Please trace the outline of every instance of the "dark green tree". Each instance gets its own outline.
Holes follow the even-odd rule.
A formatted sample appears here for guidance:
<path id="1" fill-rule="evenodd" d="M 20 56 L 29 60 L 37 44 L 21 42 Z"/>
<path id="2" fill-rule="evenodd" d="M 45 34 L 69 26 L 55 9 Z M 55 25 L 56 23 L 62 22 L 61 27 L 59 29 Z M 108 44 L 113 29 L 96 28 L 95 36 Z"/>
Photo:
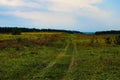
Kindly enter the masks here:
<path id="1" fill-rule="evenodd" d="M 21 30 L 18 28 L 14 28 L 11 30 L 11 34 L 14 35 L 20 35 L 21 34 Z"/>

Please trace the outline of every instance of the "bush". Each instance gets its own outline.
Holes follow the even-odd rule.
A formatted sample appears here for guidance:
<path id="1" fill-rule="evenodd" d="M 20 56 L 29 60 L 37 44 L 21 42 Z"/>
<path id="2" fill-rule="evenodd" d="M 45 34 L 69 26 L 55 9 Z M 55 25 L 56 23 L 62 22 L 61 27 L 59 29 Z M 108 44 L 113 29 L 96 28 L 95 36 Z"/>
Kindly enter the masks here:
<path id="1" fill-rule="evenodd" d="M 105 40 L 105 41 L 107 44 L 111 44 L 112 43 L 112 39 L 109 37 L 108 36 Z"/>

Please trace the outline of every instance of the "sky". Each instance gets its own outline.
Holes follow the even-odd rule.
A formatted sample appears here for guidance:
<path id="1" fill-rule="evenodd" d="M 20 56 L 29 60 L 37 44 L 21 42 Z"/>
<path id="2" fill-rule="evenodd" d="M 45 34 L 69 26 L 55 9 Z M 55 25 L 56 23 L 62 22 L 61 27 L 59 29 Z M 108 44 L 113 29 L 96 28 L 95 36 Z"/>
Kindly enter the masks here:
<path id="1" fill-rule="evenodd" d="M 58 29 L 75 30 L 85 32 L 90 32 L 110 30 L 120 30 L 120 14 L 119 16 L 120 10 L 120 0 L 0 0 L 0 26 L 17 27 L 17 26 L 22 27 L 33 28 L 46 29 L 50 28 L 51 29 Z"/>

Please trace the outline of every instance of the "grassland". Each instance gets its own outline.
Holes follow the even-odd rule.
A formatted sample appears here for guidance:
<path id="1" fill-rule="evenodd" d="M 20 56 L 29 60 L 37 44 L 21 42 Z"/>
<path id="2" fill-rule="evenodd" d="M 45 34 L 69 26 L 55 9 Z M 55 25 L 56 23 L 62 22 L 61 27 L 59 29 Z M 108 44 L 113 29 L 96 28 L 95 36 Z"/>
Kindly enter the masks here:
<path id="1" fill-rule="evenodd" d="M 113 44 L 113 40 L 114 40 L 116 35 L 89 35 L 77 34 L 57 33 L 22 33 L 22 35 L 1 34 L 0 35 L 0 80 L 120 80 L 120 46 L 118 45 Z M 112 40 L 111 44 L 106 43 L 106 37 L 110 37 Z"/>

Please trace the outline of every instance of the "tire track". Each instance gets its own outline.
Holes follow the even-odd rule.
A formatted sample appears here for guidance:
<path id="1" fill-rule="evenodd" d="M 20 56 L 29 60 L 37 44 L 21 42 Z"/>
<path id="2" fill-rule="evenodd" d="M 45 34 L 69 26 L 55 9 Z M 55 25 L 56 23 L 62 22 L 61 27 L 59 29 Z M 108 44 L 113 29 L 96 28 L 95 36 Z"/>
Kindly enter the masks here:
<path id="1" fill-rule="evenodd" d="M 76 44 L 73 40 L 72 38 L 71 41 L 71 42 L 73 46 L 73 51 L 71 57 L 72 55 L 71 62 L 70 63 L 67 71 L 66 74 L 61 80 L 73 80 L 71 76 L 72 71 L 72 67 L 76 64 L 75 60 L 77 53 L 78 53 Z"/>
<path id="2" fill-rule="evenodd" d="M 56 64 L 56 62 L 61 58 L 60 54 L 61 56 L 61 53 L 57 55 L 56 59 L 48 64 L 48 66 L 43 69 L 42 70 L 40 74 L 42 75 L 38 76 L 37 76 L 32 79 L 38 78 L 41 78 L 45 76 L 43 75 L 45 75 L 47 71 L 50 71 L 48 70 Z M 65 54 L 67 51 L 69 47 L 70 43 L 69 39 L 66 46 L 64 49 L 64 51 L 62 51 L 62 54 Z"/>

